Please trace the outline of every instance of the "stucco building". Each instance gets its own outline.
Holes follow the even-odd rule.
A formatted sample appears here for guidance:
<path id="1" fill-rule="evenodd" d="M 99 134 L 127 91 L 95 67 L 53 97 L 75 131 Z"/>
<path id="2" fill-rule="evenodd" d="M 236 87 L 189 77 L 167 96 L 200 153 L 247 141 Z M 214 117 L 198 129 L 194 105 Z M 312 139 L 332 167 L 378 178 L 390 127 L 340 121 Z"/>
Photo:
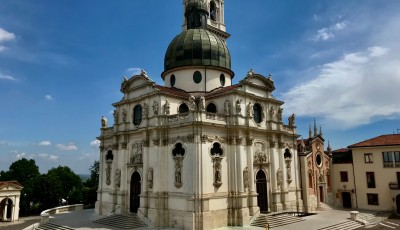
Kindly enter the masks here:
<path id="1" fill-rule="evenodd" d="M 334 158 L 333 171 L 335 172 L 334 179 L 336 198 L 335 202 L 337 206 L 346 207 L 350 207 L 369 210 L 386 211 L 393 211 L 400 215 L 400 134 L 390 134 L 388 135 L 383 135 L 351 145 L 346 149 L 339 150 L 334 152 Z"/>
<path id="2" fill-rule="evenodd" d="M 164 62 L 164 71 L 161 75 L 164 85 L 157 85 L 143 69 L 141 74 L 124 79 L 121 85 L 122 99 L 112 105 L 115 106 L 113 126 L 109 126 L 106 118 L 102 117 L 100 156 L 100 177 L 96 213 L 106 215 L 117 213 L 135 212 L 153 226 L 162 227 L 166 226 L 187 229 L 210 229 L 225 226 L 240 226 L 249 224 L 250 218 L 264 212 L 289 209 L 303 206 L 299 173 L 299 160 L 297 152 L 295 115 L 290 115 L 287 125 L 283 123 L 282 107 L 283 102 L 272 96 L 275 89 L 273 77 L 255 73 L 252 69 L 237 84 L 233 84 L 234 73 L 231 69 L 231 58 L 226 42 L 228 35 L 224 22 L 224 0 L 183 0 L 184 20 L 182 32 L 173 39 L 167 49 Z"/>
<path id="3" fill-rule="evenodd" d="M 22 185 L 15 181 L 0 181 L 0 220 L 3 221 L 13 222 L 19 220 L 19 208 L 21 191 L 23 187 L 22 186 Z"/>

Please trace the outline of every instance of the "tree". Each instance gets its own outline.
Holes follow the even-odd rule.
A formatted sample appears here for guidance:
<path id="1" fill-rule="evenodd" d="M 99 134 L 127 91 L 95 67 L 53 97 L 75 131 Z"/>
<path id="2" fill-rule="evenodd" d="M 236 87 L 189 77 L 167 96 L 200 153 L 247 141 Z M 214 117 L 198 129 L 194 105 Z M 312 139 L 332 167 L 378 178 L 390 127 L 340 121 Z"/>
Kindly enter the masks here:
<path id="1" fill-rule="evenodd" d="M 69 167 L 65 166 L 58 166 L 57 168 L 53 168 L 48 171 L 47 175 L 53 177 L 58 178 L 62 188 L 62 190 L 59 195 L 60 195 L 60 199 L 62 198 L 67 199 L 70 204 L 73 203 L 78 203 L 83 200 L 82 199 L 82 192 L 81 194 L 82 187 L 82 183 L 81 178 L 72 171 Z"/>
<path id="2" fill-rule="evenodd" d="M 83 200 L 84 204 L 88 205 L 92 205 L 96 202 L 97 198 L 97 192 L 99 181 L 99 161 L 94 161 L 93 165 L 90 168 L 90 177 L 86 182 L 85 180 L 83 191 L 82 189 L 83 195 Z"/>
<path id="3" fill-rule="evenodd" d="M 34 180 L 33 193 L 33 201 L 35 202 L 39 202 L 40 204 L 40 210 L 37 211 L 39 211 L 58 206 L 60 202 L 63 188 L 62 187 L 61 181 L 56 175 L 50 174 L 44 174 L 38 177 L 37 177 L 35 181 Z"/>

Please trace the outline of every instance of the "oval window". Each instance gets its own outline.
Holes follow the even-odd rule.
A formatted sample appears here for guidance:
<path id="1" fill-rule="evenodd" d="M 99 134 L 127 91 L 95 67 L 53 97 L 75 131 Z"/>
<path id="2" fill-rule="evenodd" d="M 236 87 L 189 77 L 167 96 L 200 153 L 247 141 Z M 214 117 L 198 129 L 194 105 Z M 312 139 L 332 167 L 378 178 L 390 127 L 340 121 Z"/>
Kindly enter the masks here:
<path id="1" fill-rule="evenodd" d="M 176 79 L 174 74 L 172 74 L 170 78 L 170 83 L 171 87 L 174 87 L 175 85 Z"/>
<path id="2" fill-rule="evenodd" d="M 322 158 L 320 154 L 319 153 L 316 157 L 316 162 L 317 166 L 321 166 L 322 164 Z"/>
<path id="3" fill-rule="evenodd" d="M 221 86 L 224 86 L 225 84 L 225 78 L 224 74 L 221 74 L 220 76 L 220 80 Z"/>
<path id="4" fill-rule="evenodd" d="M 194 72 L 193 77 L 194 82 L 197 84 L 201 82 L 202 78 L 202 76 L 200 72 L 199 71 L 195 71 L 197 72 Z"/>

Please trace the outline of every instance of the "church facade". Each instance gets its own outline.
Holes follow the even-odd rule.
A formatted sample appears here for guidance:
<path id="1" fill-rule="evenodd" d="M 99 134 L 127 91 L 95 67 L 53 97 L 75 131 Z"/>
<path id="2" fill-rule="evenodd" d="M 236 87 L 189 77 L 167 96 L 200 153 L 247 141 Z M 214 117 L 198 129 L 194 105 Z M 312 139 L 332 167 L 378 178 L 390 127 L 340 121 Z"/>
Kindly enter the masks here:
<path id="1" fill-rule="evenodd" d="M 164 85 L 157 85 L 143 69 L 141 74 L 124 79 L 121 85 L 122 99 L 113 104 L 115 108 L 113 126 L 108 126 L 107 118 L 103 117 L 100 137 L 100 174 L 96 213 L 102 215 L 133 212 L 153 227 L 174 227 L 184 229 L 209 229 L 226 226 L 247 226 L 253 218 L 265 212 L 286 210 L 303 207 L 300 175 L 297 137 L 294 113 L 289 117 L 287 125 L 282 122 L 282 102 L 273 97 L 274 83 L 271 77 L 255 73 L 252 69 L 237 84 L 233 84 L 234 73 L 231 69 L 231 58 L 226 42 L 228 35 L 224 22 L 224 0 L 183 0 L 185 22 L 182 32 L 172 40 L 166 52 L 162 77 Z"/>

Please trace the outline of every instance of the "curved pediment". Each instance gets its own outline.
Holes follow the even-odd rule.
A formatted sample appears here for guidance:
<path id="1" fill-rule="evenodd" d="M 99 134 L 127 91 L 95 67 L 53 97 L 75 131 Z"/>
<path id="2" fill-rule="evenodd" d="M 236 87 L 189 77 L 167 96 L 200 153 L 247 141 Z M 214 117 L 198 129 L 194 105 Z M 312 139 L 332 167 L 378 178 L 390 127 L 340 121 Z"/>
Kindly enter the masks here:
<path id="1" fill-rule="evenodd" d="M 17 182 L 15 181 L 0 181 L 0 191 L 9 191 L 22 190 L 23 186 Z"/>
<path id="2" fill-rule="evenodd" d="M 260 74 L 256 74 L 255 73 L 251 74 L 248 74 L 241 82 L 244 84 L 251 85 L 257 87 L 261 87 L 267 89 L 271 91 L 275 90 L 274 82 L 271 77 L 271 75 L 270 75 L 267 77 L 264 76 Z"/>
<path id="3" fill-rule="evenodd" d="M 121 89 L 119 90 L 124 93 L 130 89 L 132 89 L 143 86 L 144 85 L 150 85 L 154 84 L 154 81 L 153 81 L 149 78 L 145 72 L 141 72 L 143 73 L 139 75 L 135 75 L 130 78 L 129 79 L 125 77 L 124 76 L 123 81 L 121 84 Z"/>

